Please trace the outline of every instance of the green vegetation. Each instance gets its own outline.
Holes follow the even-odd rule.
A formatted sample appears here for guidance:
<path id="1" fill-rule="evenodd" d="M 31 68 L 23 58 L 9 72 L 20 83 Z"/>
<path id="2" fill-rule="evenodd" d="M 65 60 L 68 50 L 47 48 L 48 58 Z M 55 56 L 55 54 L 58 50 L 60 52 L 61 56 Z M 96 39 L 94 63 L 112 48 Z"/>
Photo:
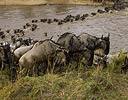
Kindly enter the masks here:
<path id="1" fill-rule="evenodd" d="M 83 71 L 81 70 L 83 65 L 79 64 L 79 68 L 76 70 L 70 66 L 67 70 L 61 73 L 56 74 L 52 73 L 48 73 L 43 76 L 33 77 L 29 77 L 27 76 L 19 80 L 18 80 L 14 83 L 10 82 L 9 79 L 6 74 L 0 76 L 0 100 L 128 100 L 128 75 L 126 74 L 121 74 L 120 72 L 121 66 L 123 63 L 126 55 L 120 52 L 119 56 L 115 57 L 112 58 L 112 64 L 108 65 L 106 69 L 101 69 L 103 68 L 99 66 L 97 67 L 92 66 L 92 67 Z"/>

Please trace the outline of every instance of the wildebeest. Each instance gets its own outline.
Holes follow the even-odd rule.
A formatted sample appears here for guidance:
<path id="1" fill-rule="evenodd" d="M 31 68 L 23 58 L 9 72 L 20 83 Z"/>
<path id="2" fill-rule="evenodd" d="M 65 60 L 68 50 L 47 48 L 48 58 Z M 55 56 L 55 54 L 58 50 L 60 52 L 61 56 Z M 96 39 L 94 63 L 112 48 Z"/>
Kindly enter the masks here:
<path id="1" fill-rule="evenodd" d="M 97 12 L 100 13 L 105 13 L 105 11 L 100 9 L 98 9 Z"/>
<path id="2" fill-rule="evenodd" d="M 105 7 L 104 9 L 107 13 L 108 12 L 112 10 L 114 10 L 114 8 L 110 6 L 109 7 Z"/>
<path id="3" fill-rule="evenodd" d="M 128 57 L 126 55 L 125 60 L 123 66 L 122 64 L 121 72 L 122 74 L 122 72 L 126 74 L 126 73 L 128 70 Z"/>
<path id="4" fill-rule="evenodd" d="M 36 24 L 32 24 L 31 27 L 31 31 L 32 31 L 36 30 L 38 26 Z"/>
<path id="5" fill-rule="evenodd" d="M 107 55 L 108 55 L 110 48 L 110 43 L 109 36 L 111 35 L 106 36 L 108 37 L 103 37 L 103 36 L 100 38 L 98 38 L 89 34 L 85 33 L 83 33 L 79 35 L 78 38 L 85 46 L 90 46 L 87 48 L 95 50 L 100 49 L 102 49 L 104 54 Z M 91 45 L 88 45 L 89 44 Z"/>
<path id="6" fill-rule="evenodd" d="M 101 38 L 102 40 L 101 47 L 99 48 L 102 48 L 105 55 L 108 55 L 110 50 L 110 35 L 109 33 L 107 37 L 103 37 L 103 34 Z"/>
<path id="7" fill-rule="evenodd" d="M 11 52 L 13 52 L 18 48 L 23 45 L 26 46 L 28 46 L 36 42 L 34 40 L 30 38 L 25 39 L 19 38 L 17 39 L 14 37 L 11 38 L 15 41 L 13 42 L 12 40 L 12 43 L 10 43 Z"/>
<path id="8" fill-rule="evenodd" d="M 69 50 L 69 52 L 73 52 L 71 53 L 75 52 L 82 51 L 86 50 L 86 48 L 81 42 L 81 40 L 80 42 L 76 35 L 68 32 L 63 34 L 58 38 L 57 43 L 63 46 Z"/>
<path id="9" fill-rule="evenodd" d="M 23 44 L 23 39 L 21 38 L 16 39 L 15 36 L 11 36 L 12 43 L 10 43 L 11 52 L 14 52 L 15 49 L 19 47 Z"/>
<path id="10" fill-rule="evenodd" d="M 18 48 L 14 51 L 15 61 L 17 62 L 20 58 L 20 57 L 31 49 L 32 49 L 33 45 L 29 45 L 31 46 L 22 46 Z"/>
<path id="11" fill-rule="evenodd" d="M 68 32 L 63 34 L 58 38 L 58 39 L 57 43 L 63 46 L 69 50 L 70 60 L 73 59 L 75 58 L 73 57 L 78 57 L 76 58 L 78 62 L 79 61 L 86 55 L 83 55 L 89 52 L 86 51 L 88 51 L 85 45 L 79 40 L 75 34 L 69 33 Z M 90 53 L 91 57 L 89 57 L 88 64 L 86 65 L 91 66 L 92 64 L 94 54 L 91 50 Z M 88 43 L 87 47 L 89 45 Z M 81 53 L 85 53 L 83 54 Z"/>
<path id="12" fill-rule="evenodd" d="M 35 67 L 36 70 L 37 67 L 35 66 L 37 66 L 42 63 L 46 63 L 47 65 L 45 66 L 50 66 L 51 63 L 51 67 L 55 65 L 53 64 L 58 65 L 60 65 L 66 63 L 67 60 L 66 60 L 68 56 L 68 50 L 63 48 L 62 47 L 51 40 L 50 39 L 46 39 L 48 40 L 45 40 L 40 44 L 34 48 L 33 48 L 22 56 L 19 60 L 20 71 L 19 69 L 19 75 L 23 76 L 28 74 L 29 75 L 31 76 L 33 74 L 30 72 L 29 71 Z"/>
<path id="13" fill-rule="evenodd" d="M 82 34 L 81 33 L 78 37 L 78 38 L 87 48 L 91 50 L 92 54 L 92 56 L 89 61 L 92 63 L 93 63 L 94 55 L 94 51 L 100 49 L 102 50 L 102 54 L 104 55 L 108 55 L 110 49 L 110 45 L 109 34 L 108 37 L 103 37 L 103 36 L 100 38 L 98 38 L 89 34 L 85 33 Z M 104 60 L 104 64 L 105 66 L 103 67 L 106 67 L 106 63 Z"/>
<path id="14" fill-rule="evenodd" d="M 11 51 L 10 46 L 10 45 L 5 43 L 5 45 L 1 45 L 0 48 L 0 68 L 1 72 L 6 69 L 8 72 L 5 74 L 8 74 L 10 79 L 13 81 L 13 79 L 17 78 L 16 77 L 16 68 L 14 66 L 14 62 L 13 64 L 14 58 L 14 57 Z"/>
<path id="15" fill-rule="evenodd" d="M 11 64 L 13 64 L 13 56 L 10 49 L 10 44 L 5 44 L 4 46 L 4 44 L 0 46 L 0 58 L 2 66 L 1 64 L 1 70 L 5 69 L 5 66 L 8 66 L 10 69 Z"/>

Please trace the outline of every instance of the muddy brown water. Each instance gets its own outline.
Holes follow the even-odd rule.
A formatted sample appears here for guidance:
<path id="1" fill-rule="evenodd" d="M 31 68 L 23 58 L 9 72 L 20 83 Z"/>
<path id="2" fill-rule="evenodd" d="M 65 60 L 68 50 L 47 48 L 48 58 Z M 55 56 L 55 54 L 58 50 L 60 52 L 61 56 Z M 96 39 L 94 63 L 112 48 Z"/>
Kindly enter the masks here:
<path id="1" fill-rule="evenodd" d="M 98 37 L 101 37 L 102 35 L 107 36 L 108 33 L 110 33 L 110 44 L 111 42 L 110 50 L 110 54 L 112 54 L 120 51 L 124 49 L 124 47 L 127 52 L 128 50 L 128 9 L 127 9 L 117 12 L 110 13 L 98 14 L 95 16 L 91 16 L 82 21 L 69 22 L 62 25 L 58 25 L 57 23 L 53 23 L 49 24 L 45 23 L 36 23 L 38 26 L 38 28 L 33 32 L 28 29 L 29 30 L 25 30 L 25 35 L 22 37 L 25 38 L 30 37 L 34 39 L 43 40 L 52 36 L 57 37 L 57 35 L 60 35 L 66 32 L 71 32 L 77 35 L 82 34 L 80 33 L 85 32 Z M 13 29 L 20 28 L 27 23 L 31 23 L 31 20 L 35 19 L 48 18 L 57 18 L 62 19 L 68 15 L 71 14 L 71 15 L 75 15 L 79 14 L 81 15 L 85 14 L 89 14 L 93 12 L 97 12 L 98 9 L 102 9 L 105 7 L 99 6 L 92 6 L 68 5 L 41 5 L 39 6 L 0 6 L 0 28 L 3 30 Z M 10 40 L 10 35 L 7 35 L 5 39 L 0 39 L 1 42 Z M 46 32 L 47 32 L 48 36 L 47 37 L 43 34 Z"/>

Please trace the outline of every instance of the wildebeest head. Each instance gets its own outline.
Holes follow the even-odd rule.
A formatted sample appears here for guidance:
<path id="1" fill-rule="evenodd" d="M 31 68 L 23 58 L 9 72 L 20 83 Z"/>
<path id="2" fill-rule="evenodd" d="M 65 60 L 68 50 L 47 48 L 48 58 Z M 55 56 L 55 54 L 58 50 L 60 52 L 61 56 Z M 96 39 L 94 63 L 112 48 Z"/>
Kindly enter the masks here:
<path id="1" fill-rule="evenodd" d="M 15 44 L 16 48 L 20 47 L 23 43 L 23 39 L 22 38 L 18 38 L 20 39 L 17 39 Z"/>
<path id="2" fill-rule="evenodd" d="M 55 65 L 61 65 L 68 64 L 69 59 L 68 61 L 69 55 L 68 57 L 69 52 L 70 51 L 64 48 L 60 47 L 61 48 L 57 48 L 55 52 L 55 61 L 53 61 L 57 64 Z"/>
<path id="3" fill-rule="evenodd" d="M 109 54 L 110 48 L 110 38 L 109 40 L 110 35 L 109 33 L 107 37 L 103 37 L 103 34 L 101 38 L 102 40 L 101 46 L 104 48 L 104 54 L 107 55 Z"/>
<path id="4" fill-rule="evenodd" d="M 106 36 L 108 37 L 103 37 L 103 34 L 101 38 L 96 38 L 94 44 L 94 50 L 101 49 L 103 52 L 103 54 L 108 55 L 110 49 L 110 45 L 109 36 L 111 35 Z"/>
<path id="5" fill-rule="evenodd" d="M 0 58 L 4 63 L 9 64 L 10 58 L 11 58 L 11 54 L 10 45 L 8 44 L 6 45 L 4 45 L 0 47 Z"/>

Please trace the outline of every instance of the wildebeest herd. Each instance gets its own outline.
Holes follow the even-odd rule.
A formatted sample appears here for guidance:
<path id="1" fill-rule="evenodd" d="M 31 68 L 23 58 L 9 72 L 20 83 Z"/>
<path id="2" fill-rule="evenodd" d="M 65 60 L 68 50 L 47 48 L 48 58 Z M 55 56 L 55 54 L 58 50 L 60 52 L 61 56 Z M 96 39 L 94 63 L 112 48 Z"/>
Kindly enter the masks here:
<path id="1" fill-rule="evenodd" d="M 82 62 L 82 65 L 86 67 L 91 66 L 94 64 L 94 59 L 95 51 L 100 49 L 101 51 L 101 55 L 99 56 L 103 58 L 103 65 L 104 69 L 107 66 L 106 57 L 109 53 L 110 49 L 110 33 L 109 35 L 104 37 L 103 35 L 100 37 L 93 36 L 89 34 L 85 33 L 83 33 L 77 36 L 76 35 L 69 32 L 66 32 L 60 36 L 59 35 L 57 40 L 54 40 L 52 36 L 50 39 L 46 39 L 42 41 L 34 40 L 30 38 L 26 39 L 21 38 L 25 33 L 25 29 L 30 28 L 32 32 L 33 31 L 38 27 L 35 23 L 39 22 L 39 20 L 32 20 L 32 24 L 26 23 L 27 24 L 23 26 L 23 29 L 18 29 L 3 31 L 0 30 L 0 35 L 2 39 L 6 37 L 5 33 L 9 34 L 12 30 L 13 31 L 15 35 L 11 35 L 11 43 L 7 42 L 1 43 L 0 46 L 0 70 L 2 71 L 6 68 L 7 68 L 11 69 L 13 74 L 12 76 L 18 73 L 19 78 L 20 77 L 25 76 L 27 75 L 32 76 L 35 74 L 40 76 L 40 72 L 44 74 L 47 70 L 54 67 L 55 69 L 57 68 L 61 70 L 61 67 L 66 66 L 67 66 L 73 62 L 76 62 L 76 67 L 78 67 L 79 62 Z M 86 14 L 85 14 L 81 16 L 80 15 L 74 16 L 70 15 L 66 16 L 63 20 L 58 20 L 57 18 L 51 19 L 40 19 L 40 22 L 46 22 L 49 24 L 53 22 L 58 22 L 58 25 L 60 25 L 67 22 L 71 22 L 79 20 L 83 20 L 90 15 Z M 119 10 L 123 9 L 128 5 L 125 5 L 117 3 L 110 7 L 105 7 L 105 9 L 103 10 L 98 9 L 97 13 L 103 13 L 108 12 L 112 10 Z M 96 15 L 96 13 L 91 13 L 92 16 Z M 18 37 L 17 39 L 15 36 L 16 34 Z M 85 59 L 84 63 L 83 59 Z M 47 34 L 48 33 L 44 34 L 47 35 Z"/>
<path id="2" fill-rule="evenodd" d="M 74 34 L 68 32 L 63 34 L 58 38 L 57 42 L 53 41 L 51 37 L 51 39 L 47 39 L 43 41 L 34 41 L 30 40 L 27 42 L 20 39 L 15 43 L 17 45 L 19 42 L 19 46 L 16 47 L 16 49 L 12 48 L 12 45 L 8 44 L 10 43 L 1 44 L 0 49 L 1 71 L 2 70 L 8 66 L 10 68 L 17 70 L 18 74 L 22 76 L 28 75 L 31 76 L 36 73 L 38 76 L 39 70 L 39 69 L 43 70 L 43 73 L 45 73 L 47 69 L 54 66 L 54 68 L 56 68 L 60 67 L 60 68 L 65 65 L 68 66 L 68 64 L 72 63 L 73 62 L 77 62 L 76 66 L 79 66 L 77 65 L 84 57 L 85 61 L 85 62 L 81 63 L 85 66 L 91 66 L 93 63 L 94 55 L 94 51 L 98 49 L 100 49 L 104 52 L 102 52 L 102 56 L 104 57 L 109 54 L 110 44 L 109 33 L 107 37 L 103 37 L 99 38 L 86 33 L 83 33 L 77 36 Z M 106 67 L 106 65 L 103 66 Z"/>

